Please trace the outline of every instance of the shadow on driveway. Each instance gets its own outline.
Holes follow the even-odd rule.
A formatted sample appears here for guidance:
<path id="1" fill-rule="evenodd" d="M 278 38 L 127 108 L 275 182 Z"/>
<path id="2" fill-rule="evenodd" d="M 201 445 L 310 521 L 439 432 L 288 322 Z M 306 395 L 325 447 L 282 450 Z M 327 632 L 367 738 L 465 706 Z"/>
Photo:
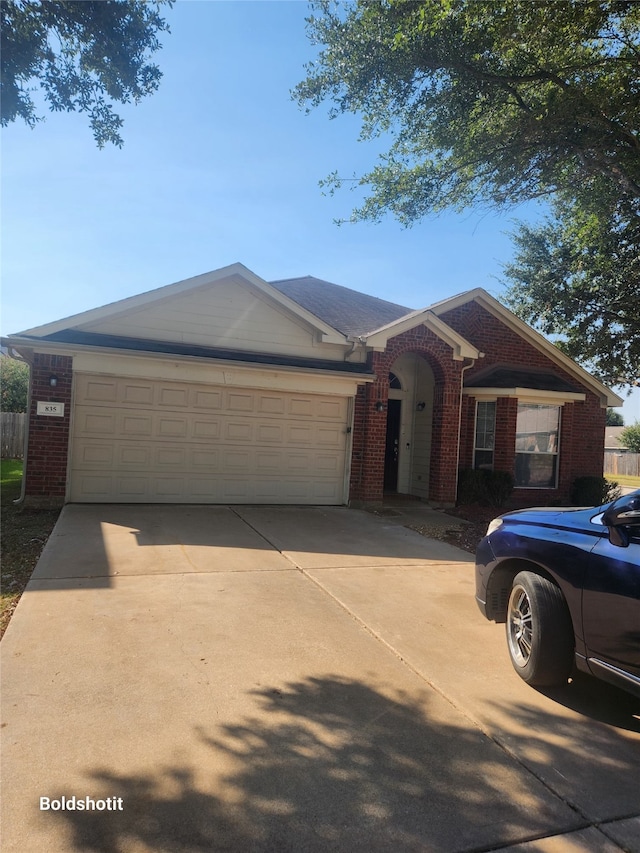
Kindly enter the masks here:
<path id="1" fill-rule="evenodd" d="M 583 828 L 588 822 L 554 797 L 476 730 L 445 722 L 441 711 L 430 717 L 429 696 L 386 695 L 362 681 L 330 676 L 303 679 L 279 689 L 255 690 L 256 714 L 214 730 L 199 729 L 194 733 L 200 748 L 213 753 L 214 763 L 229 769 L 217 779 L 207 779 L 198 767 L 178 763 L 147 774 L 125 775 L 103 767 L 90 772 L 91 787 L 102 789 L 104 797 L 123 797 L 124 812 L 54 812 L 47 819 L 65 822 L 72 831 L 73 850 L 109 853 L 150 850 L 171 853 L 275 851 L 440 851 L 445 852 L 481 850 L 554 832 Z M 557 750 L 540 737 L 531 735 L 545 760 L 552 765 Z M 634 769 L 621 763 L 616 770 L 622 777 Z"/>

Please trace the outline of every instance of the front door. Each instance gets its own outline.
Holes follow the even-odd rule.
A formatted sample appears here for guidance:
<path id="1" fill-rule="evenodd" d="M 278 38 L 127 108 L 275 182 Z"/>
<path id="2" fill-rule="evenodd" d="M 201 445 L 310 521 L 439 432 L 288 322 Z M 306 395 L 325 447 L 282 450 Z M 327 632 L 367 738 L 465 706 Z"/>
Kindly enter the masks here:
<path id="1" fill-rule="evenodd" d="M 389 399 L 388 404 L 384 473 L 384 492 L 397 492 L 398 484 L 398 470 L 400 435 L 401 405 L 401 400 Z"/>

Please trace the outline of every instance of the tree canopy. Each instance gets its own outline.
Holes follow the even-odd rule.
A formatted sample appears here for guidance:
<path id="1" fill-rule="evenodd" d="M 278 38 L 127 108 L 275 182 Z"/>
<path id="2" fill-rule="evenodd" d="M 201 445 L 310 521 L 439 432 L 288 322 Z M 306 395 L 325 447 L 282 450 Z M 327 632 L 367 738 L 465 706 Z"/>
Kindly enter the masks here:
<path id="1" fill-rule="evenodd" d="M 596 2 L 592 0 L 534 3 L 529 0 L 358 0 L 347 5 L 316 2 L 308 22 L 309 36 L 321 49 L 293 95 L 308 108 L 332 101 L 331 117 L 350 111 L 362 117 L 362 140 L 390 136 L 391 145 L 371 171 L 353 178 L 334 173 L 327 181 L 334 188 L 353 180 L 369 194 L 350 220 L 378 219 L 390 211 L 406 226 L 447 207 L 460 210 L 473 205 L 501 209 L 535 198 L 552 202 L 550 218 L 539 228 L 524 227 L 516 239 L 519 255 L 506 273 L 512 285 L 511 307 L 542 330 L 562 336 L 565 349 L 610 382 L 634 382 L 639 372 L 638 318 L 632 322 L 630 298 L 638 305 L 640 234 L 640 6 L 635 2 Z M 624 338 L 630 334 L 637 339 L 626 348 Z M 611 346 L 607 344 L 607 327 L 612 331 Z"/>
<path id="2" fill-rule="evenodd" d="M 125 103 L 138 101 L 158 88 L 161 75 L 158 66 L 149 61 L 149 56 L 161 47 L 157 34 L 169 28 L 159 13 L 162 5 L 172 5 L 173 0 L 10 0 L 1 0 L 1 122 L 3 126 L 21 118 L 32 128 L 41 118 L 32 93 L 39 87 L 50 110 L 87 113 L 96 144 L 101 148 L 108 142 L 121 147 L 123 141 L 119 131 L 124 122 L 113 110 L 114 102 Z"/>
<path id="3" fill-rule="evenodd" d="M 640 369 L 640 219 L 631 206 L 620 199 L 607 199 L 607 188 L 602 181 L 594 180 L 586 183 L 593 197 L 569 202 L 560 197 L 553 202 L 554 216 L 550 216 L 540 225 L 521 224 L 513 236 L 516 249 L 514 260 L 504 265 L 505 281 L 511 285 L 506 293 L 506 302 L 517 314 L 547 335 L 560 337 L 555 343 L 569 356 L 584 363 L 604 382 L 613 385 L 637 386 Z"/>

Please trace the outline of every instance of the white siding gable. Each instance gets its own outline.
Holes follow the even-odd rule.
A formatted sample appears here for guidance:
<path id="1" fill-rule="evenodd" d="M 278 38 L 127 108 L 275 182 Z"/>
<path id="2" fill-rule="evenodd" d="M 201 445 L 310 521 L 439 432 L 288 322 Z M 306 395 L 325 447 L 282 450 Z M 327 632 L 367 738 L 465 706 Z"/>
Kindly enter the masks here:
<path id="1" fill-rule="evenodd" d="M 77 326 L 79 330 L 103 334 L 253 352 L 263 352 L 312 357 L 343 359 L 344 348 L 320 343 L 318 332 L 300 318 L 288 314 L 287 310 L 247 283 L 227 279 L 216 283 L 135 308 L 121 314 Z"/>

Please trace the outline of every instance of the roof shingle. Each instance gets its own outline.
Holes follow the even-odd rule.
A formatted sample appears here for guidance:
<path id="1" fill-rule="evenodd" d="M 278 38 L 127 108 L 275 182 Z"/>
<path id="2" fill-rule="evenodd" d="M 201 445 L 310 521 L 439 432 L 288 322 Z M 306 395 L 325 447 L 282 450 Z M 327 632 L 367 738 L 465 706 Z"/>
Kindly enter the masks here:
<path id="1" fill-rule="evenodd" d="M 359 336 L 369 333 L 410 313 L 414 310 L 403 306 L 310 276 L 268 282 L 276 289 L 334 328 L 346 335 Z"/>

